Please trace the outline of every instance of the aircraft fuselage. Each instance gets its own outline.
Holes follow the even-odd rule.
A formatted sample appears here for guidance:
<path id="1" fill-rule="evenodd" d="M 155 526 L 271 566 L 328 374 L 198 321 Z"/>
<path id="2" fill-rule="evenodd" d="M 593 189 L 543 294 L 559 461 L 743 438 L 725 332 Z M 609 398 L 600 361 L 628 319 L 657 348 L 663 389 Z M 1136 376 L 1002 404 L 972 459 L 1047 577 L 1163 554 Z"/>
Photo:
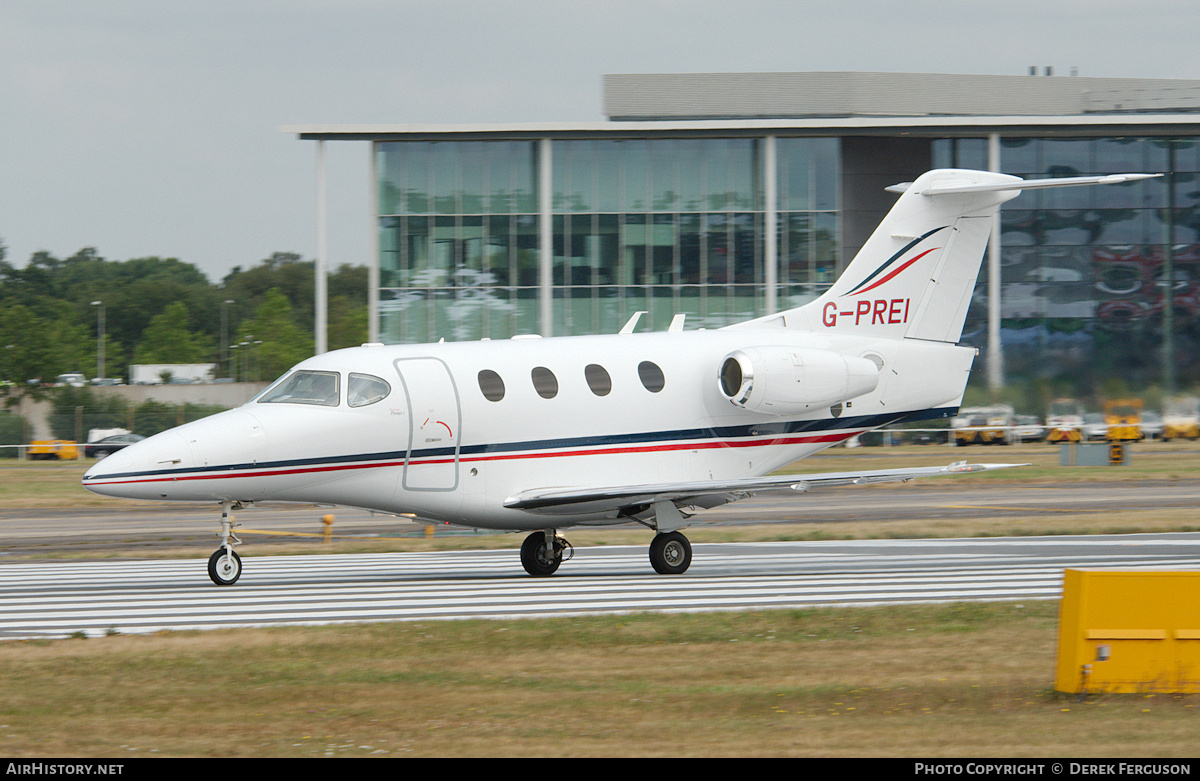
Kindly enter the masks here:
<path id="1" fill-rule="evenodd" d="M 89 472 L 84 484 L 92 491 L 155 500 L 261 502 L 280 501 L 343 505 L 495 529 L 527 529 L 624 521 L 613 510 L 565 512 L 550 518 L 504 507 L 505 500 L 526 488 L 660 483 L 759 476 L 860 433 L 908 417 L 942 417 L 954 414 L 975 350 L 942 343 L 796 332 L 780 328 L 695 331 L 350 348 L 307 359 L 293 370 L 337 374 L 336 405 L 293 399 L 270 401 L 271 389 L 247 405 L 164 432 L 103 461 Z M 808 357 L 849 354 L 874 362 L 879 376 L 871 392 L 848 399 L 815 398 L 821 405 L 783 416 L 738 407 L 720 390 L 721 361 L 734 351 L 762 348 Z M 381 378 L 389 389 L 381 399 L 356 406 L 347 391 L 364 377 Z"/>

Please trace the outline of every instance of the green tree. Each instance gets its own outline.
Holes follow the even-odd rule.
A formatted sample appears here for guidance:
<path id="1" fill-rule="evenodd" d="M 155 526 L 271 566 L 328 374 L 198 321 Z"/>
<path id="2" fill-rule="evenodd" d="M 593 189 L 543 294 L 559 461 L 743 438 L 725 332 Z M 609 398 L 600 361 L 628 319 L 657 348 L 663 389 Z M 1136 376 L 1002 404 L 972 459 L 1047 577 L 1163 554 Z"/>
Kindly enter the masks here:
<path id="1" fill-rule="evenodd" d="M 188 329 L 188 308 L 182 301 L 176 301 L 168 305 L 161 314 L 154 316 L 151 320 L 134 352 L 134 362 L 140 364 L 173 363 L 205 363 L 213 360 L 215 351 L 214 340 L 206 334 L 194 333 Z"/>
<path id="2" fill-rule="evenodd" d="M 357 305 L 346 296 L 340 295 L 329 299 L 328 330 L 328 346 L 330 350 L 361 345 L 368 340 L 368 311 L 365 305 Z"/>
<path id="3" fill-rule="evenodd" d="M 12 306 L 0 307 L 0 380 L 6 380 L 18 383 L 40 375 L 40 365 L 36 355 L 38 348 L 37 334 L 44 330 L 44 322 L 25 305 L 17 304 Z"/>
<path id="4" fill-rule="evenodd" d="M 238 302 L 238 309 L 243 312 L 256 312 L 265 301 L 269 291 L 274 290 L 283 295 L 291 304 L 290 318 L 303 330 L 311 332 L 314 314 L 314 262 L 302 260 L 298 254 L 276 252 L 256 266 L 245 270 L 235 267 L 222 283 L 227 298 Z"/>
<path id="5" fill-rule="evenodd" d="M 29 333 L 27 337 L 33 346 L 32 359 L 39 368 L 41 376 L 50 381 L 59 374 L 76 371 L 90 373 L 89 368 L 95 366 L 95 355 L 96 343 L 88 328 L 79 321 L 75 309 L 67 301 L 57 301 L 50 307 L 51 315 L 40 324 L 36 333 Z"/>
<path id="6" fill-rule="evenodd" d="M 240 379 L 253 380 L 272 379 L 280 375 L 293 365 L 313 354 L 313 338 L 294 323 L 291 302 L 277 289 L 272 288 L 266 292 L 262 303 L 257 309 L 253 318 L 242 323 L 238 331 L 237 347 Z"/>

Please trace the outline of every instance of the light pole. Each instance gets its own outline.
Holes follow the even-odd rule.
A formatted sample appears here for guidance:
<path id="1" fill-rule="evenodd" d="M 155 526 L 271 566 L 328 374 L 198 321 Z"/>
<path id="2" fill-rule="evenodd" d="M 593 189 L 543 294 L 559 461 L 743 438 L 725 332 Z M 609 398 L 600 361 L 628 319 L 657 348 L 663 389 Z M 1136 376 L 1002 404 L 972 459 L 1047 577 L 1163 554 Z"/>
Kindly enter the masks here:
<path id="1" fill-rule="evenodd" d="M 1173 256 L 1175 209 L 1175 139 L 1166 139 L 1167 150 L 1168 170 L 1166 179 L 1167 193 L 1167 203 L 1165 225 L 1164 258 L 1162 273 L 1164 286 L 1162 292 L 1163 299 L 1162 324 L 1163 335 L 1162 348 L 1163 383 L 1167 396 L 1173 395 L 1175 391 L 1175 376 L 1173 335 L 1174 319 L 1174 260 Z"/>
<path id="2" fill-rule="evenodd" d="M 97 356 L 97 378 L 102 380 L 105 376 L 105 313 L 104 306 L 102 301 L 91 301 L 91 305 L 98 307 L 98 333 Z"/>
<path id="3" fill-rule="evenodd" d="M 227 315 L 227 306 L 235 302 L 232 300 L 223 300 L 221 307 L 221 343 L 220 347 L 221 351 L 220 358 L 222 365 L 222 369 L 227 375 L 230 374 L 229 357 L 229 353 L 227 343 L 227 332 L 228 328 Z"/>

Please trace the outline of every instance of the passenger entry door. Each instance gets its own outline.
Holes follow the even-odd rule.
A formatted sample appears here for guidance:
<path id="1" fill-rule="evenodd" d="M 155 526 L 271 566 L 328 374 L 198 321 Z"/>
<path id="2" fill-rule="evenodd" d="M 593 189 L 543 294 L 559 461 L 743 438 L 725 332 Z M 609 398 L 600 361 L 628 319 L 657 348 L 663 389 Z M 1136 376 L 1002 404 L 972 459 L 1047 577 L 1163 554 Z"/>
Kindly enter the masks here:
<path id="1" fill-rule="evenodd" d="M 453 491 L 458 485 L 459 444 L 461 440 L 461 413 L 457 388 L 447 365 L 438 358 L 413 358 L 394 361 L 407 397 L 410 434 L 402 481 L 404 490 L 425 491 Z"/>

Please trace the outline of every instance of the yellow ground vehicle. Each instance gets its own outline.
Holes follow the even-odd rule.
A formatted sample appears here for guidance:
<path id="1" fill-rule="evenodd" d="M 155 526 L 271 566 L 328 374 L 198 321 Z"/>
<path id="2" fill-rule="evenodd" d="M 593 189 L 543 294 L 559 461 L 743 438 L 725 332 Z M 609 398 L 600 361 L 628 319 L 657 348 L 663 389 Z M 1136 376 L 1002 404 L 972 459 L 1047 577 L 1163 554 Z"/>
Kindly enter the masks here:
<path id="1" fill-rule="evenodd" d="M 1195 397 L 1175 397 L 1167 400 L 1165 404 L 1161 438 L 1165 441 L 1174 438 L 1186 438 L 1192 440 L 1200 439 L 1200 400 Z"/>
<path id="2" fill-rule="evenodd" d="M 1105 401 L 1105 421 L 1108 427 L 1108 441 L 1139 441 L 1144 438 L 1141 428 L 1141 415 L 1143 404 L 1142 399 L 1120 399 Z"/>
<path id="3" fill-rule="evenodd" d="M 67 460 L 78 459 L 80 455 L 80 450 L 76 441 L 64 440 L 43 440 L 32 442 L 27 454 L 30 459 L 37 460 L 45 460 L 52 459 Z"/>
<path id="4" fill-rule="evenodd" d="M 1046 426 L 1047 432 L 1046 441 L 1051 443 L 1078 442 L 1082 440 L 1083 414 L 1083 407 L 1079 402 L 1073 399 L 1059 399 L 1051 402 L 1049 413 L 1046 420 Z"/>
<path id="5" fill-rule="evenodd" d="M 992 407 L 961 408 L 959 415 L 952 419 L 951 423 L 954 434 L 955 446 L 962 446 L 976 444 L 1012 444 L 1014 437 L 1014 420 L 1013 407 L 1006 405 L 1000 405 Z"/>

